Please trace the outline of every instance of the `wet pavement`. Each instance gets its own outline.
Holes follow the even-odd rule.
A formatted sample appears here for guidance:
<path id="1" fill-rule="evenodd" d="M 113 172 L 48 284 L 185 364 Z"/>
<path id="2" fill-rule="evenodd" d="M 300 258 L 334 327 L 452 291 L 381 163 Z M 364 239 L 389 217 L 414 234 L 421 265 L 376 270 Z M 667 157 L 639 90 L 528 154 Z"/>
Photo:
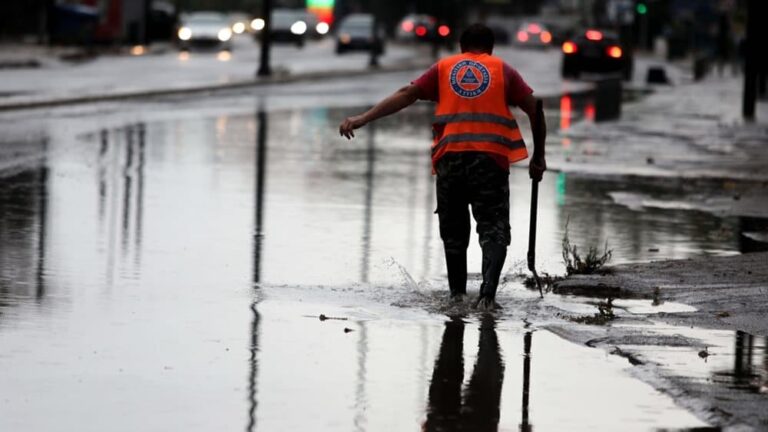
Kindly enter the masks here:
<path id="1" fill-rule="evenodd" d="M 360 79 L 270 88 L 203 99 L 178 98 L 9 114 L 2 117 L 0 204 L 0 428 L 11 430 L 235 430 L 446 430 L 462 424 L 463 430 L 635 430 L 686 429 L 708 425 L 650 386 L 628 375 L 626 358 L 572 343 L 552 332 L 567 316 L 593 313 L 596 308 L 584 299 L 550 296 L 541 301 L 514 276 L 524 269 L 530 185 L 524 169 L 511 170 L 512 243 L 499 299 L 505 310 L 492 321 L 445 301 L 446 284 L 428 150 L 431 107 L 425 103 L 361 131 L 353 142 L 338 138 L 336 124 L 408 78 L 409 74 L 388 74 L 374 84 Z M 602 246 L 607 242 L 617 263 L 746 252 L 741 219 L 677 207 L 647 206 L 640 212 L 615 195 L 668 196 L 685 190 L 687 183 L 555 172 L 546 175 L 540 193 L 538 262 L 544 272 L 562 273 L 561 244 L 566 224 L 573 244 Z M 649 313 L 649 303 L 616 303 L 627 322 Z M 750 371 L 764 377 L 765 344 L 752 344 Z M 562 100 L 550 100 L 548 124 L 563 127 Z M 709 345 L 718 360 L 732 357 L 723 351 L 730 343 L 725 336 Z M 701 357 L 672 356 L 669 366 L 683 369 Z M 469 269 L 480 269 L 479 247 L 470 248 Z M 554 153 L 569 146 L 553 132 Z M 475 293 L 479 282 L 474 276 L 469 291 Z M 569 122 L 584 120 L 569 112 Z"/>

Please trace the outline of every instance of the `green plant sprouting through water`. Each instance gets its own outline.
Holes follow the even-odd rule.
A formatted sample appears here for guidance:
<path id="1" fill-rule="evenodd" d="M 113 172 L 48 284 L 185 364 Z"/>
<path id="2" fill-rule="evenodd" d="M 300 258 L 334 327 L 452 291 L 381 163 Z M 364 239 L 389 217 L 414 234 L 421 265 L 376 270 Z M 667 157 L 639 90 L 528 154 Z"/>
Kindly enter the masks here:
<path id="1" fill-rule="evenodd" d="M 590 246 L 585 256 L 580 255 L 578 247 L 570 242 L 568 229 L 569 219 L 565 226 L 565 230 L 562 242 L 562 254 L 567 276 L 578 274 L 592 274 L 598 271 L 611 259 L 612 251 L 608 249 L 607 241 L 602 253 L 594 246 Z"/>

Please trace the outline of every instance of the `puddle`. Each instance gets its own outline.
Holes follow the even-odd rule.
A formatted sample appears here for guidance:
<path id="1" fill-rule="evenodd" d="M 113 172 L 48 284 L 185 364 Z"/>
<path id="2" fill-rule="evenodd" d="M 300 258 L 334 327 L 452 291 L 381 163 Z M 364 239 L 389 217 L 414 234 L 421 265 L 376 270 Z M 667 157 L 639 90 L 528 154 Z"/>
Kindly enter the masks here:
<path id="1" fill-rule="evenodd" d="M 0 428 L 11 430 L 72 430 L 140 430 L 150 418 L 154 429 L 405 430 L 437 425 L 459 412 L 462 421 L 481 429 L 490 416 L 502 431 L 530 424 L 537 430 L 644 430 L 697 427 L 703 424 L 673 404 L 669 398 L 625 375 L 626 360 L 593 349 L 572 345 L 543 330 L 531 332 L 529 402 L 523 410 L 524 346 L 528 330 L 519 322 L 548 313 L 535 294 L 510 283 L 499 294 L 507 309 L 486 339 L 474 317 L 447 332 L 435 299 L 445 294 L 445 266 L 434 210 L 434 188 L 428 152 L 430 107 L 419 104 L 408 114 L 360 131 L 355 142 L 338 139 L 335 125 L 354 109 L 316 108 L 253 112 L 254 99 L 244 112 L 227 115 L 149 105 L 146 113 L 111 111 L 100 115 L 57 117 L 27 127 L 46 132 L 45 146 L 0 176 L 0 402 L 6 415 L 0 416 Z M 556 174 L 546 176 L 540 187 L 537 260 L 541 271 L 561 274 L 560 246 L 567 219 L 571 241 L 583 247 L 608 241 L 616 262 L 689 257 L 709 253 L 738 253 L 743 247 L 736 220 L 696 212 L 650 208 L 640 214 L 613 202 L 607 193 L 618 189 L 651 194 L 659 185 Z M 512 243 L 505 273 L 513 274 L 525 265 L 530 183 L 523 168 L 511 172 Z M 447 369 L 453 402 L 430 398 L 430 384 Z M 491 398 L 482 420 L 467 413 L 475 404 L 470 386 Z M 441 345 L 460 347 L 461 368 L 440 356 Z M 646 314 L 661 310 L 639 303 L 621 303 L 628 312 Z M 481 268 L 475 234 L 469 254 L 469 269 Z M 321 314 L 350 317 L 348 321 L 317 322 L 303 316 Z M 560 300 L 561 307 L 576 307 L 576 301 Z M 254 302 L 255 286 L 265 299 Z M 476 292 L 478 280 L 471 281 L 470 292 Z M 702 235 L 719 229 L 719 237 Z"/>
<path id="2" fill-rule="evenodd" d="M 685 428 L 704 426 L 699 420 L 680 410 L 666 397 L 625 374 L 626 362 L 618 357 L 605 355 L 602 351 L 574 345 L 546 331 L 527 328 L 521 324 L 468 317 L 443 320 L 439 317 L 408 319 L 402 311 L 399 320 L 377 319 L 354 319 L 358 315 L 372 315 L 362 307 L 339 308 L 329 305 L 287 302 L 282 300 L 266 300 L 258 305 L 259 323 L 258 371 L 255 375 L 259 390 L 255 413 L 256 423 L 267 430 L 293 430 L 305 427 L 305 417 L 274 415 L 299 406 L 306 407 L 316 429 L 365 430 L 523 430 L 557 431 L 567 424 L 569 430 L 654 430 L 660 427 Z M 317 321 L 298 317 L 319 312 L 349 317 L 349 321 Z M 574 397 L 574 389 L 589 389 L 589 397 Z M 296 344 L 302 344 L 301 356 L 296 355 Z M 334 398 L 327 397 L 332 387 Z M 343 333 L 350 326 L 354 332 Z"/>
<path id="3" fill-rule="evenodd" d="M 691 306 L 679 303 L 669 302 L 662 302 L 657 304 L 652 300 L 628 299 L 613 299 L 612 304 L 614 311 L 618 316 L 643 315 L 652 315 L 662 313 L 684 313 L 695 312 L 697 309 Z M 545 304 L 569 313 L 583 315 L 592 314 L 596 312 L 599 301 L 593 298 L 567 295 L 547 295 L 544 301 Z"/>

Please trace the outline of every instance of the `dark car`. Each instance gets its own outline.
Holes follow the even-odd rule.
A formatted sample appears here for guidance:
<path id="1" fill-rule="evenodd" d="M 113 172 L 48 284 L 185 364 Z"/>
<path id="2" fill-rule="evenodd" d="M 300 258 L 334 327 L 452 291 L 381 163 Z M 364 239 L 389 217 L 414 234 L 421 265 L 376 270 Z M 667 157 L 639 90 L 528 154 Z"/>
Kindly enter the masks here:
<path id="1" fill-rule="evenodd" d="M 403 42 L 443 42 L 450 36 L 451 30 L 449 26 L 445 24 L 441 24 L 436 18 L 429 15 L 419 14 L 411 14 L 405 16 L 400 22 L 396 30 L 396 39 Z"/>
<path id="2" fill-rule="evenodd" d="M 626 80 L 631 80 L 633 69 L 633 61 L 631 52 L 622 45 L 616 36 L 610 33 L 594 29 L 589 29 L 565 41 L 562 46 L 563 56 L 561 73 L 563 77 L 570 77 L 577 78 L 584 73 L 618 73 Z"/>
<path id="3" fill-rule="evenodd" d="M 374 50 L 379 53 L 383 53 L 384 49 L 383 42 L 383 35 L 380 31 L 375 39 L 373 32 L 374 20 L 372 15 L 368 14 L 351 14 L 343 19 L 337 30 L 336 37 L 336 53 L 341 54 L 353 50 L 363 50 L 367 51 Z"/>
<path id="4" fill-rule="evenodd" d="M 274 9 L 271 15 L 272 20 L 271 22 L 270 35 L 272 42 L 282 42 L 294 44 L 303 48 L 308 27 L 306 20 L 306 11 L 298 9 Z M 254 32 L 254 39 L 260 39 L 265 24 L 263 18 L 256 18 L 251 23 L 251 27 Z"/>
<path id="5" fill-rule="evenodd" d="M 519 27 L 516 33 L 515 38 L 517 45 L 523 47 L 544 48 L 549 47 L 552 42 L 553 37 L 547 26 L 546 27 L 543 23 L 531 21 L 533 22 L 523 22 Z"/>

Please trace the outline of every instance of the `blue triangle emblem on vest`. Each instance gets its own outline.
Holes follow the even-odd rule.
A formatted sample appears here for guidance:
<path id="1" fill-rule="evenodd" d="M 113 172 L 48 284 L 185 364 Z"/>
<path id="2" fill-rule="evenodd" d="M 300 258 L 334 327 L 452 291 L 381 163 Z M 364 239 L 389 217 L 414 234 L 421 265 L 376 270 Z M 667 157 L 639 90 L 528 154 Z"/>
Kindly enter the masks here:
<path id="1" fill-rule="evenodd" d="M 479 81 L 476 76 L 473 72 L 471 68 L 467 68 L 467 70 L 460 82 L 462 84 L 479 84 Z"/>

